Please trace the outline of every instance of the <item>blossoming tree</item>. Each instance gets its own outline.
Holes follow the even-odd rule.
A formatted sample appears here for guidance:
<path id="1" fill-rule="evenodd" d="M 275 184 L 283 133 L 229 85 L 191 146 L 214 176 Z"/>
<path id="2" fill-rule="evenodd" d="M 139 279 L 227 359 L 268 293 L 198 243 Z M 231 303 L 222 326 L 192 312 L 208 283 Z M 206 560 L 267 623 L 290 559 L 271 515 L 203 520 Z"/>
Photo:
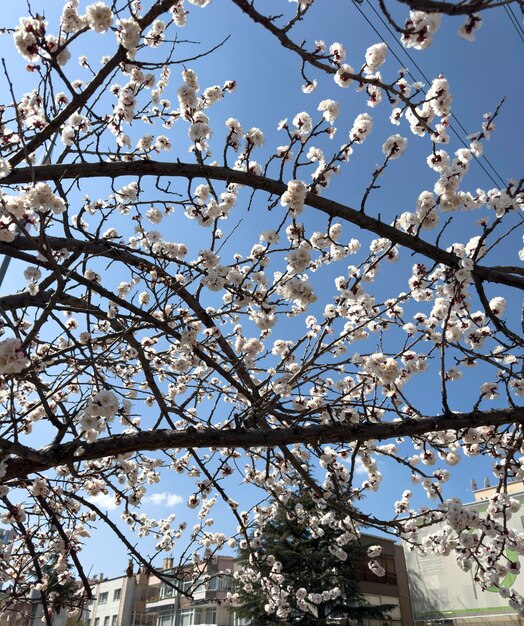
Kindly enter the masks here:
<path id="1" fill-rule="evenodd" d="M 0 502 L 14 538 L 0 552 L 0 576 L 13 602 L 38 588 L 50 624 L 52 601 L 45 563 L 53 557 L 61 584 L 78 575 L 86 600 L 91 593 L 81 553 L 92 525 L 109 524 L 136 562 L 154 570 L 149 558 L 92 497 L 102 493 L 115 497 L 131 533 L 155 535 L 159 552 L 181 549 L 181 562 L 201 563 L 218 551 L 240 545 L 251 550 L 252 566 L 239 574 L 239 585 L 261 584 L 257 538 L 275 511 L 274 499 L 284 507 L 297 483 L 309 489 L 318 506 L 301 521 L 320 534 L 327 524 L 334 539 L 330 551 L 342 562 L 348 557 L 345 548 L 366 527 L 403 537 L 414 550 L 445 552 L 471 569 L 482 587 L 498 586 L 513 564 L 503 555 L 506 547 L 523 554 L 524 537 L 505 526 L 519 504 L 504 493 L 506 482 L 524 478 L 521 356 L 522 338 L 516 302 L 524 281 L 515 234 L 521 224 L 522 182 L 508 178 L 498 187 L 468 191 L 467 174 L 493 130 L 500 108 L 485 116 L 463 147 L 450 149 L 451 87 L 441 74 L 425 88 L 387 58 L 387 44 L 371 42 L 364 58 L 347 58 L 343 42 L 303 41 L 295 33 L 320 9 L 312 0 L 282 3 L 279 17 L 262 12 L 264 3 L 232 0 L 239 23 L 265 30 L 282 55 L 296 57 L 310 105 L 308 111 L 294 110 L 279 126 L 282 145 L 268 145 L 263 130 L 228 116 L 224 125 L 213 122 L 214 111 L 234 101 L 235 81 L 199 87 L 198 65 L 213 64 L 212 45 L 183 60 L 179 39 L 187 21 L 204 20 L 209 0 L 118 0 L 81 6 L 78 0 L 68 0 L 56 21 L 44 19 L 36 2 L 6 33 L 31 72 L 32 87 L 21 97 L 16 76 L 4 61 L 4 103 L 1 109 L 0 254 L 12 264 L 0 298 Z M 507 3 L 490 1 L 458 3 L 408 0 L 410 12 L 402 26 L 382 1 L 379 6 L 406 48 L 428 49 L 444 14 L 466 16 L 459 33 L 470 40 L 481 22 L 480 12 Z M 418 187 L 410 210 L 385 218 L 373 201 L 380 185 L 415 140 L 426 145 L 427 164 L 435 174 L 432 188 Z M 499 489 L 486 514 L 473 516 L 442 487 L 459 460 L 480 455 L 490 458 Z M 198 510 L 198 523 L 190 529 L 173 518 L 152 520 L 139 509 L 151 486 L 176 474 L 195 484 L 187 506 Z M 337 597 L 337 588 L 320 594 L 294 590 L 278 563 L 263 576 L 268 612 L 284 619 L 299 602 L 302 611 Z M 370 515 L 359 500 L 382 485 L 378 464 L 395 463 L 428 499 L 425 507 L 415 507 L 405 483 L 393 497 L 390 516 Z M 344 177 L 363 144 L 374 141 L 382 157 L 361 193 L 330 194 L 329 183 Z M 219 500 L 229 510 L 237 531 L 224 534 L 210 514 Z M 261 495 L 244 513 L 238 478 Z M 348 113 L 339 101 L 355 89 L 361 113 Z M 419 531 L 437 522 L 442 530 L 424 542 Z M 371 131 L 381 114 L 394 132 Z M 499 586 L 515 608 L 523 606 L 520 596 Z M 108 50 L 102 60 L 91 58 L 99 39 Z M 395 280 L 380 280 L 394 262 Z M 475 364 L 479 373 L 473 379 L 464 373 Z M 380 566 L 371 557 L 370 568 L 380 577 Z"/>

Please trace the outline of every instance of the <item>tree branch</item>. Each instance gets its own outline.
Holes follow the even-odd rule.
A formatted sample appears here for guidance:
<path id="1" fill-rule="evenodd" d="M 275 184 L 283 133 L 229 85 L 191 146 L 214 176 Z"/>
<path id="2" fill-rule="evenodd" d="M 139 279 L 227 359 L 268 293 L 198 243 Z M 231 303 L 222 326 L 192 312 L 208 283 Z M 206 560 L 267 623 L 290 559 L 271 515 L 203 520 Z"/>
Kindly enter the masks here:
<path id="1" fill-rule="evenodd" d="M 499 426 L 513 423 L 524 424 L 524 407 L 450 414 L 445 416 L 435 416 L 391 422 L 350 425 L 331 425 L 245 430 L 228 429 L 220 430 L 208 428 L 199 431 L 195 429 L 177 430 L 168 429 L 110 436 L 91 443 L 77 441 L 43 448 L 34 453 L 39 455 L 39 462 L 33 459 L 8 459 L 4 481 L 24 477 L 33 472 L 46 470 L 62 465 L 139 451 L 153 451 L 174 448 L 230 448 L 247 449 L 255 447 L 271 448 L 277 446 L 297 444 L 328 444 L 382 440 L 403 437 L 418 437 L 436 431 L 459 430 L 484 426 Z"/>
<path id="2" fill-rule="evenodd" d="M 118 65 L 126 60 L 128 50 L 120 45 L 117 52 L 103 67 L 89 84 L 79 93 L 71 101 L 47 126 L 40 131 L 9 160 L 12 169 L 25 159 L 27 154 L 33 153 L 49 139 L 74 113 L 81 110 L 87 103 L 104 81 Z M 159 16 L 168 10 L 173 4 L 173 0 L 161 0 L 155 4 L 139 22 L 142 31 L 148 26 Z"/>
<path id="3" fill-rule="evenodd" d="M 190 180 L 198 178 L 206 178 L 244 185 L 256 190 L 265 191 L 273 195 L 280 196 L 288 189 L 285 184 L 273 179 L 235 170 L 227 167 L 196 164 L 146 161 L 109 163 L 104 162 L 49 165 L 38 166 L 31 168 L 19 168 L 3 179 L 2 184 L 9 185 L 32 182 L 70 179 L 97 178 L 116 178 L 126 176 L 180 177 Z M 338 218 L 390 240 L 394 243 L 409 249 L 437 262 L 453 268 L 459 268 L 459 257 L 417 237 L 404 232 L 390 225 L 343 204 L 309 193 L 306 199 L 307 205 L 320 211 L 333 218 Z M 501 269 L 475 265 L 473 274 L 486 281 L 524 289 L 524 279 L 519 272 L 512 273 L 511 268 Z M 24 248 L 20 239 L 10 244 L 1 244 L 0 253 L 8 254 L 9 246 Z"/>

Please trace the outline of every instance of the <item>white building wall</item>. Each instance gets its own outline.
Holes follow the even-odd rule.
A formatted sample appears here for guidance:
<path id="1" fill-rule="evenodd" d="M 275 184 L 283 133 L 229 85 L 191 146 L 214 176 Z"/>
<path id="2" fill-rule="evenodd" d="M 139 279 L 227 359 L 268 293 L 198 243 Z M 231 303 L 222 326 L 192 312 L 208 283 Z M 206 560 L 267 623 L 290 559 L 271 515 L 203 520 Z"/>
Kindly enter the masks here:
<path id="1" fill-rule="evenodd" d="M 99 581 L 93 589 L 95 600 L 90 606 L 90 617 L 89 626 L 129 626 L 130 622 L 133 601 L 134 583 L 134 578 L 121 577 L 113 579 Z"/>
<path id="2" fill-rule="evenodd" d="M 517 614 L 500 595 L 497 590 L 483 591 L 473 582 L 474 570 L 465 573 L 451 557 L 429 554 L 422 556 L 417 552 L 410 552 L 406 545 L 405 554 L 415 623 L 437 623 L 437 620 L 448 619 L 453 621 L 448 623 L 463 624 L 495 624 L 507 617 L 506 624 L 515 623 L 512 618 Z M 524 595 L 524 573 L 518 575 L 508 575 L 502 584 Z M 522 532 L 524 527 L 524 519 L 523 510 L 512 516 L 508 523 L 509 528 Z M 469 505 L 482 513 L 487 509 L 487 502 L 480 501 Z M 524 492 L 512 495 L 524 503 Z M 436 530 L 434 526 L 427 530 L 429 535 Z"/>

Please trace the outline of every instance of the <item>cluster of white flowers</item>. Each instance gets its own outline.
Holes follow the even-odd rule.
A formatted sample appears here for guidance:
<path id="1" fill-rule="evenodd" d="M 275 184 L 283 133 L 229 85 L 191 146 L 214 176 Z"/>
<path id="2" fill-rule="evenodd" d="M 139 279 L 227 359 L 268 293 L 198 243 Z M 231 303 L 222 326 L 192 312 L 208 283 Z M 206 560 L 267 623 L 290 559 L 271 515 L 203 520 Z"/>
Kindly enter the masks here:
<path id="1" fill-rule="evenodd" d="M 426 230 L 430 230 L 436 227 L 439 221 L 439 214 L 436 208 L 436 200 L 431 192 L 425 191 L 420 194 L 418 198 L 415 212 L 404 212 L 397 221 L 396 225 L 405 231 L 411 234 L 415 234 L 419 229 Z"/>
<path id="2" fill-rule="evenodd" d="M 64 5 L 62 12 L 60 23 L 61 31 L 68 34 L 71 33 L 75 33 L 81 30 L 85 25 L 85 19 L 78 13 L 79 4 L 79 0 L 68 0 Z"/>
<path id="3" fill-rule="evenodd" d="M 110 390 L 102 390 L 93 395 L 88 402 L 79 420 L 79 423 L 83 431 L 83 435 L 87 442 L 94 442 L 100 434 L 106 430 L 107 423 L 111 421 L 117 412 L 119 407 L 119 402 L 115 393 Z"/>
<path id="4" fill-rule="evenodd" d="M 23 350 L 20 340 L 16 338 L 9 338 L 0 341 L 0 374 L 17 374 L 21 372 L 29 366 L 30 362 Z"/>
<path id="5" fill-rule="evenodd" d="M 482 22 L 482 18 L 479 13 L 475 13 L 467 16 L 465 22 L 458 30 L 458 34 L 468 41 L 474 41 L 475 37 L 474 32 L 481 28 Z"/>
<path id="6" fill-rule="evenodd" d="M 366 52 L 365 56 L 366 62 L 366 67 L 365 69 L 368 74 L 374 73 L 385 61 L 387 54 L 387 45 L 384 43 L 380 43 L 369 47 Z"/>
<path id="7" fill-rule="evenodd" d="M 147 45 L 153 48 L 159 47 L 163 43 L 165 36 L 165 32 L 167 25 L 163 20 L 157 19 L 153 23 L 149 31 L 145 35 L 144 40 Z"/>
<path id="8" fill-rule="evenodd" d="M 306 112 L 301 112 L 296 115 L 293 120 L 293 126 L 295 127 L 294 136 L 300 139 L 305 138 L 311 131 L 313 127 L 311 116 Z"/>
<path id="9" fill-rule="evenodd" d="M 65 202 L 61 197 L 54 194 L 50 186 L 46 183 L 41 182 L 36 184 L 25 193 L 25 202 L 28 207 L 39 212 L 44 212 L 51 211 L 56 214 L 63 213 L 66 207 Z"/>
<path id="10" fill-rule="evenodd" d="M 200 226 L 209 227 L 213 226 L 218 219 L 226 220 L 237 201 L 238 187 L 233 184 L 228 186 L 227 190 L 221 193 L 218 199 L 211 195 L 208 185 L 199 185 L 195 190 L 196 202 L 186 208 L 186 214 L 188 218 L 196 220 Z"/>
<path id="11" fill-rule="evenodd" d="M 390 159 L 395 159 L 401 156 L 405 149 L 407 145 L 407 139 L 396 134 L 389 137 L 383 145 L 382 148 L 383 153 Z"/>
<path id="12" fill-rule="evenodd" d="M 312 4 L 313 0 L 287 0 L 290 2 L 294 2 L 298 4 L 298 8 L 303 11 L 304 10 L 309 6 Z"/>
<path id="13" fill-rule="evenodd" d="M 264 133 L 258 128 L 253 127 L 246 132 L 244 136 L 245 140 L 247 141 L 249 146 L 257 147 L 261 147 L 264 145 L 265 139 Z"/>
<path id="14" fill-rule="evenodd" d="M 373 121 L 372 116 L 366 113 L 362 113 L 357 116 L 350 131 L 349 136 L 350 140 L 359 143 L 363 143 L 363 142 L 371 132 L 373 125 Z"/>
<path id="15" fill-rule="evenodd" d="M 6 160 L 4 159 L 0 159 L 0 179 L 5 177 L 8 176 L 11 171 L 11 167 L 10 163 Z"/>
<path id="16" fill-rule="evenodd" d="M 184 0 L 174 0 L 173 4 L 171 8 L 171 15 L 172 13 L 174 23 L 179 27 L 184 27 L 186 24 L 186 13 L 184 5 Z"/>
<path id="17" fill-rule="evenodd" d="M 113 15 L 111 8 L 106 5 L 102 2 L 96 2 L 86 8 L 85 20 L 89 29 L 102 33 L 107 31 L 112 27 Z"/>
<path id="18" fill-rule="evenodd" d="M 224 122 L 229 132 L 226 141 L 228 146 L 230 146 L 234 151 L 238 151 L 240 147 L 240 142 L 243 135 L 243 131 L 242 127 L 240 123 L 236 118 L 230 118 Z"/>
<path id="19" fill-rule="evenodd" d="M 423 50 L 430 46 L 433 40 L 433 36 L 439 29 L 442 17 L 440 13 L 425 13 L 421 11 L 410 11 L 410 15 L 404 26 L 405 31 L 401 38 L 402 44 L 408 48 L 412 47 L 418 50 Z"/>
<path id="20" fill-rule="evenodd" d="M 193 116 L 193 121 L 188 130 L 188 135 L 191 141 L 195 142 L 196 145 L 199 150 L 206 150 L 207 146 L 207 139 L 209 139 L 212 133 L 209 123 L 209 117 L 202 111 L 197 111 Z"/>
<path id="21" fill-rule="evenodd" d="M 311 243 L 304 241 L 296 248 L 290 252 L 286 258 L 288 264 L 287 269 L 289 272 L 296 273 L 302 272 L 309 267 L 311 260 Z"/>
<path id="22" fill-rule="evenodd" d="M 47 23 L 41 16 L 21 18 L 17 27 L 14 32 L 14 42 L 19 52 L 26 60 L 31 62 L 38 61 L 41 55 L 43 58 L 56 57 L 57 64 L 64 65 L 68 61 L 71 55 L 65 44 L 66 39 L 58 39 L 55 35 L 46 34 Z M 81 16 L 78 12 L 78 0 L 70 0 L 64 4 L 61 19 L 61 32 L 65 34 L 76 33 L 85 26 L 98 32 L 106 32 L 111 26 L 113 17 L 111 9 L 101 2 L 96 3 L 87 7 L 85 16 Z"/>
<path id="23" fill-rule="evenodd" d="M 314 292 L 313 287 L 309 280 L 306 276 L 294 276 L 283 280 L 280 272 L 275 272 L 274 279 L 277 285 L 276 292 L 288 300 L 296 303 L 303 311 L 309 305 L 317 300 L 317 296 Z"/>
<path id="24" fill-rule="evenodd" d="M 114 416 L 118 409 L 118 399 L 114 392 L 107 390 L 102 390 L 94 395 L 91 399 L 85 412 L 97 417 L 110 418 Z"/>
<path id="25" fill-rule="evenodd" d="M 362 363 L 364 371 L 368 373 L 378 380 L 381 384 L 385 385 L 394 384 L 400 376 L 401 372 L 398 362 L 393 357 L 388 357 L 382 353 L 376 353 L 364 358 L 363 356 Z"/>
<path id="26" fill-rule="evenodd" d="M 88 132 L 90 125 L 89 119 L 78 113 L 74 113 L 69 119 L 67 123 L 62 127 L 61 138 L 63 144 L 70 147 L 74 142 L 75 138 L 79 138 L 80 134 L 84 134 Z"/>
<path id="27" fill-rule="evenodd" d="M 428 91 L 426 97 L 427 102 L 435 114 L 441 118 L 449 116 L 451 112 L 452 97 L 450 93 L 448 81 L 441 75 L 433 80 L 431 86 Z"/>
<path id="28" fill-rule="evenodd" d="M 304 208 L 307 192 L 308 192 L 307 187 L 303 181 L 294 179 L 296 180 L 290 180 L 287 185 L 287 189 L 281 197 L 280 202 L 282 206 L 287 207 L 293 216 L 297 216 L 301 214 Z"/>
<path id="29" fill-rule="evenodd" d="M 32 266 L 28 266 L 24 271 L 24 277 L 28 283 L 27 288 L 31 295 L 35 295 L 40 290 L 37 283 L 40 279 L 42 274 L 39 268 Z"/>
<path id="30" fill-rule="evenodd" d="M 339 68 L 335 74 L 334 79 L 336 84 L 343 88 L 347 88 L 353 81 L 355 77 L 355 73 L 353 68 L 350 65 L 344 64 L 339 67 Z"/>
<path id="31" fill-rule="evenodd" d="M 32 18 L 27 17 L 20 18 L 18 26 L 16 27 L 13 35 L 15 44 L 22 57 L 29 61 L 37 61 L 39 58 L 40 50 L 43 46 L 43 42 L 46 31 L 47 24 L 43 18 L 39 17 Z"/>
<path id="32" fill-rule="evenodd" d="M 140 24 L 135 19 L 131 18 L 126 19 L 124 18 L 117 21 L 117 38 L 121 46 L 122 46 L 128 51 L 127 55 L 130 59 L 134 58 L 138 46 L 140 41 L 141 33 Z"/>
<path id="33" fill-rule="evenodd" d="M 340 105 L 332 99 L 328 99 L 326 100 L 322 100 L 319 104 L 317 110 L 323 112 L 324 119 L 332 125 L 337 118 L 340 112 Z"/>

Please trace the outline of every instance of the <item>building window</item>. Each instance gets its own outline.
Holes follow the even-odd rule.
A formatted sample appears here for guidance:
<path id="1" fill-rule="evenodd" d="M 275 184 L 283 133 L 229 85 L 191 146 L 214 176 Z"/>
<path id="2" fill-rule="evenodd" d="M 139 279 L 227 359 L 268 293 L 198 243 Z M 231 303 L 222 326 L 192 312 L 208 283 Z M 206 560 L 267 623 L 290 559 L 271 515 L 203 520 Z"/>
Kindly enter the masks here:
<path id="1" fill-rule="evenodd" d="M 204 607 L 181 609 L 180 614 L 180 626 L 208 626 L 216 624 L 216 607 Z"/>
<path id="2" fill-rule="evenodd" d="M 158 618 L 158 620 L 156 624 L 156 626 L 172 626 L 174 623 L 174 614 L 172 613 L 161 613 Z"/>
<path id="3" fill-rule="evenodd" d="M 193 589 L 193 593 L 204 592 L 205 592 L 206 588 L 206 585 L 203 578 L 199 576 L 199 577 L 194 580 L 192 584 L 194 585 Z"/>
<path id="4" fill-rule="evenodd" d="M 99 594 L 98 604 L 101 605 L 106 604 L 108 600 L 108 592 L 104 592 Z"/>
<path id="5" fill-rule="evenodd" d="M 180 613 L 180 626 L 193 626 L 194 622 L 194 613 L 193 609 L 182 609 Z"/>
<path id="6" fill-rule="evenodd" d="M 174 596 L 175 592 L 174 588 L 168 585 L 169 584 L 162 583 L 161 587 L 160 588 L 160 597 L 161 599 L 170 598 Z"/>
<path id="7" fill-rule="evenodd" d="M 110 616 L 105 616 L 104 619 L 103 626 L 110 626 Z"/>
<path id="8" fill-rule="evenodd" d="M 232 576 L 223 574 L 224 575 L 213 574 L 208 582 L 207 589 L 210 591 L 233 591 L 233 581 Z"/>
<path id="9" fill-rule="evenodd" d="M 397 585 L 397 580 L 395 562 L 393 557 L 383 555 L 376 559 L 385 571 L 384 576 L 380 577 L 376 576 L 368 567 L 368 559 L 363 559 L 356 565 L 355 572 L 357 580 L 363 581 L 374 582 L 391 585 Z"/>
<path id="10" fill-rule="evenodd" d="M 393 608 L 388 611 L 389 614 L 387 619 L 383 620 L 385 624 L 400 624 L 402 618 L 400 609 L 399 598 L 392 596 L 376 595 L 364 594 L 365 600 L 370 603 L 371 606 L 382 605 L 393 605 Z"/>
<path id="11" fill-rule="evenodd" d="M 392 557 L 386 556 L 381 558 L 381 566 L 385 569 L 386 573 L 385 577 L 387 584 L 396 585 L 397 583 L 396 571 L 394 558 Z"/>
<path id="12" fill-rule="evenodd" d="M 120 600 L 121 594 L 121 589 L 119 588 L 117 589 L 115 589 L 113 595 L 113 601 L 117 601 Z"/>
<path id="13" fill-rule="evenodd" d="M 111 626 L 117 626 L 117 623 L 118 615 L 115 615 L 112 617 Z"/>
<path id="14" fill-rule="evenodd" d="M 195 610 L 195 624 L 204 624 L 208 625 L 212 624 L 216 624 L 216 607 L 202 607 Z"/>
<path id="15" fill-rule="evenodd" d="M 100 621 L 100 617 L 99 619 L 98 617 L 94 619 L 94 621 L 93 626 L 99 626 Z"/>

